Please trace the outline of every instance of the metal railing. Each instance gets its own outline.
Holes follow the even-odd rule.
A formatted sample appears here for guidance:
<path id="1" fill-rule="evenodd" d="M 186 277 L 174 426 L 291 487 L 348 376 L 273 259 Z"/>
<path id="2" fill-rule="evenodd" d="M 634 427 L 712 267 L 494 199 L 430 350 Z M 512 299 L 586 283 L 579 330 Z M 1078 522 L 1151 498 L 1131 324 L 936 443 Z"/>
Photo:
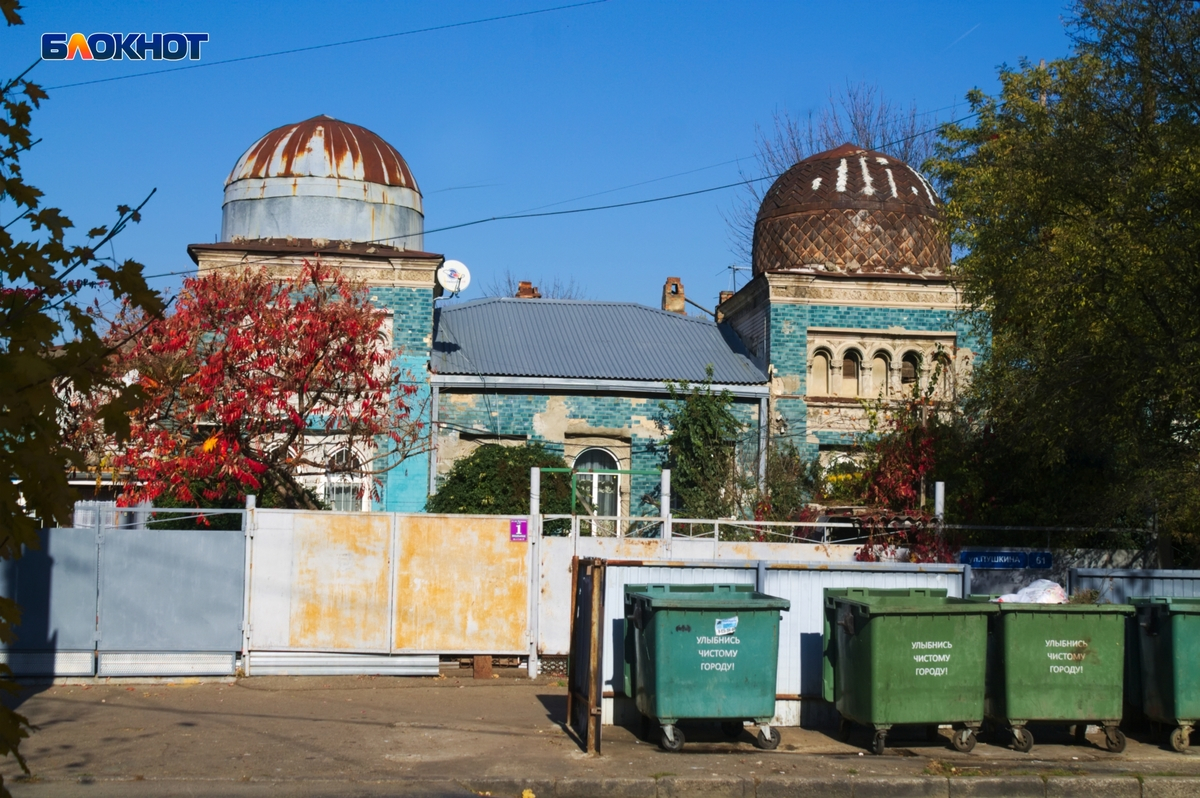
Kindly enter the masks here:
<path id="1" fill-rule="evenodd" d="M 618 516 L 542 514 L 542 533 L 547 536 L 597 537 L 652 539 L 667 537 L 721 541 L 745 541 L 819 544 L 838 543 L 857 543 L 867 539 L 859 525 L 845 521 L 779 522 L 727 519 L 680 519 L 655 516 Z M 838 534 L 837 530 L 846 530 L 849 534 Z M 663 534 L 669 525 L 670 533 Z"/>
<path id="2" fill-rule="evenodd" d="M 98 525 L 110 529 L 170 529 L 172 524 L 187 523 L 187 528 L 197 525 L 208 526 L 220 519 L 227 525 L 234 525 L 238 528 L 244 528 L 245 509 L 175 508 L 156 507 L 146 503 L 133 506 L 120 506 L 114 501 L 92 501 L 82 500 L 75 503 L 72 525 L 76 528 L 92 528 Z"/>

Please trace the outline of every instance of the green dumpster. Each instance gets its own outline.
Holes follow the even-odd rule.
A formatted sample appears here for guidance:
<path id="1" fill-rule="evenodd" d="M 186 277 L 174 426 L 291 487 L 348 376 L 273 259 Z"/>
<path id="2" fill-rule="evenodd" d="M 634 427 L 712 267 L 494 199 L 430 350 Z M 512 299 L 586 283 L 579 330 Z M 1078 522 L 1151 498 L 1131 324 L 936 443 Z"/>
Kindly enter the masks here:
<path id="1" fill-rule="evenodd" d="M 999 612 L 992 620 L 993 655 L 988 694 L 987 718 L 1009 726 L 1015 750 L 1028 752 L 1035 742 L 1026 724 L 1033 722 L 1063 722 L 1076 727 L 1076 741 L 1082 743 L 1089 721 L 1104 727 L 1108 749 L 1116 753 L 1125 749 L 1125 737 L 1118 727 L 1123 715 L 1126 617 L 1134 611 L 1130 605 L 1004 603 L 998 604 Z"/>
<path id="2" fill-rule="evenodd" d="M 988 616 L 999 611 L 996 605 L 948 597 L 945 589 L 849 589 L 825 589 L 825 649 L 824 692 L 826 700 L 834 702 L 845 723 L 858 723 L 874 728 L 873 752 L 883 754 L 889 729 L 898 725 L 954 725 L 952 741 L 956 749 L 967 753 L 974 747 L 984 713 Z"/>
<path id="3" fill-rule="evenodd" d="M 756 745 L 771 750 L 779 744 L 779 733 L 768 725 L 775 713 L 780 611 L 789 609 L 790 601 L 758 593 L 750 585 L 627 585 L 625 599 L 626 646 L 632 643 L 633 657 L 627 656 L 627 691 L 631 691 L 640 714 L 661 726 L 659 741 L 664 751 L 680 751 L 685 739 L 677 724 L 682 719 L 718 720 L 730 736 L 741 735 L 744 721 L 753 720 L 759 727 Z"/>
<path id="4" fill-rule="evenodd" d="M 1143 713 L 1153 721 L 1174 725 L 1169 741 L 1173 749 L 1182 753 L 1188 748 L 1193 727 L 1200 716 L 1200 598 L 1135 598 L 1130 601 L 1135 605 L 1141 690 L 1140 701 Z"/>

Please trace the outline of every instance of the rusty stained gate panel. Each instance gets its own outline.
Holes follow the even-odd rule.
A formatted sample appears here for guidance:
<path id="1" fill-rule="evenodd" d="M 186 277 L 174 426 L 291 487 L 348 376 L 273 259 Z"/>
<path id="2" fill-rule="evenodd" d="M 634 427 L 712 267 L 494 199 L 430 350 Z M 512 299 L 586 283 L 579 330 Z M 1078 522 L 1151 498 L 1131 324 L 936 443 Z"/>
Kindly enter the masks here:
<path id="1" fill-rule="evenodd" d="M 296 514 L 294 521 L 289 636 L 289 647 L 293 649 L 372 652 L 388 652 L 388 632 L 391 606 L 390 579 L 393 522 L 391 515 L 379 514 L 321 512 Z"/>
<path id="2" fill-rule="evenodd" d="M 602 682 L 604 657 L 605 587 L 606 564 L 604 560 L 572 558 L 572 586 L 570 644 L 570 655 L 568 659 L 568 687 L 567 714 L 568 724 L 578 737 L 587 753 L 601 754 L 603 690 Z"/>
<path id="3" fill-rule="evenodd" d="M 510 540 L 510 518 L 506 516 L 466 516 L 402 515 L 398 518 L 393 639 L 393 651 L 517 655 L 528 653 L 530 628 L 530 543 Z"/>

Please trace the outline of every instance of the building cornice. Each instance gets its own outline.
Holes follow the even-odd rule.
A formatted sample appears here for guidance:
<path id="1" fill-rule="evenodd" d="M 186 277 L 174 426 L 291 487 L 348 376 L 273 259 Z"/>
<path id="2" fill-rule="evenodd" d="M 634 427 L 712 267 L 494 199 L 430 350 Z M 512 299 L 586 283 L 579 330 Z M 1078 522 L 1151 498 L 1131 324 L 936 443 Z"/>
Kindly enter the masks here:
<path id="1" fill-rule="evenodd" d="M 455 375 L 432 373 L 430 379 L 431 384 L 437 388 L 463 389 L 486 391 L 499 389 L 550 392 L 570 392 L 669 395 L 669 390 L 665 381 L 654 381 L 497 376 Z M 765 383 L 758 385 L 732 384 L 713 384 L 710 389 L 716 393 L 726 391 L 738 398 L 766 398 L 769 394 L 769 386 Z"/>

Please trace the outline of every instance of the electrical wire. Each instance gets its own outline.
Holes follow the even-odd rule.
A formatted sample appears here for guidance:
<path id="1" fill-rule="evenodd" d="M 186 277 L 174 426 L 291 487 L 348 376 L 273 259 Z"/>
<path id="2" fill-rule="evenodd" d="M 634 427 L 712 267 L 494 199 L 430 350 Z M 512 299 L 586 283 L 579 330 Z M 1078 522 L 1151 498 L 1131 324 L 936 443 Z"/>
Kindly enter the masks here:
<path id="1" fill-rule="evenodd" d="M 272 52 L 206 62 L 151 71 L 46 87 L 47 91 L 106 83 L 211 67 L 313 51 L 451 29 L 566 10 L 608 2 L 608 0 L 587 0 L 583 2 L 454 23 L 450 23 L 405 31 L 295 48 Z"/>
<path id="2" fill-rule="evenodd" d="M 493 222 L 564 216 L 652 204 L 711 193 L 749 184 L 779 178 L 783 171 L 762 176 L 695 190 L 637 200 L 578 208 L 552 211 L 543 211 L 497 215 L 426 230 L 419 234 L 415 233 L 381 238 L 357 243 L 368 244 L 382 244 L 419 235 L 425 235 L 450 231 Z M 214 267 L 210 270 L 242 267 L 267 263 L 285 257 L 306 256 L 311 253 L 315 258 L 320 252 L 315 249 L 298 249 L 255 259 L 245 259 L 237 263 Z M 934 132 L 949 124 L 957 124 L 977 117 L 979 113 L 975 112 L 893 141 L 877 145 L 882 149 Z M 195 274 L 193 270 L 160 273 L 146 276 L 146 279 Z"/>

